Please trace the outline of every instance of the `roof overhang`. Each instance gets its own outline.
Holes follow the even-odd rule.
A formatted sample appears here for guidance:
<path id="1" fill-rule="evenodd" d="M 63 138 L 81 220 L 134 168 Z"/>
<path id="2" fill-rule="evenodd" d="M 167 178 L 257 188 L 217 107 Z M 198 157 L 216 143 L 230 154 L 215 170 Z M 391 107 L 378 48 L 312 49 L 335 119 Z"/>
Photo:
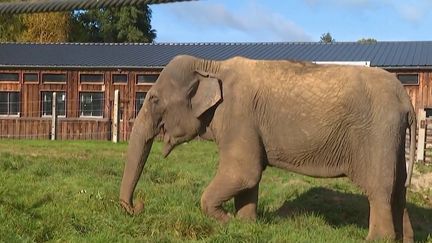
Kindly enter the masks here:
<path id="1" fill-rule="evenodd" d="M 313 61 L 313 63 L 320 64 L 325 64 L 342 65 L 346 65 L 361 66 L 365 66 L 370 67 L 370 61 Z"/>
<path id="2" fill-rule="evenodd" d="M 432 66 L 381 66 L 379 67 L 388 70 L 432 70 Z"/>
<path id="3" fill-rule="evenodd" d="M 133 70 L 154 69 L 162 69 L 166 66 L 74 66 L 70 65 L 58 66 L 53 66 L 45 65 L 47 66 L 35 65 L 0 65 L 0 68 L 5 69 L 27 69 L 32 70 L 36 69 L 43 70 L 41 69 L 58 70 Z"/>

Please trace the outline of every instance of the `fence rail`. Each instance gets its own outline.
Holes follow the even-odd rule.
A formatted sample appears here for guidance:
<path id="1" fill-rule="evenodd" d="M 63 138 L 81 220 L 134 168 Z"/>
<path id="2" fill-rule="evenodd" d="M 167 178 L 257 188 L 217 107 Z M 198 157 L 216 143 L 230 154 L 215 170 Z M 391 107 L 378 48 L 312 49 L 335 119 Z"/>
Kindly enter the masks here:
<path id="1" fill-rule="evenodd" d="M 57 105 L 56 92 L 53 93 L 52 114 L 50 117 L 5 117 L 0 120 L 0 138 L 37 139 L 49 139 L 53 140 L 60 139 L 64 140 L 69 139 L 75 140 L 76 139 L 109 140 L 115 137 L 117 139 L 113 142 L 118 142 L 119 128 L 120 122 L 118 118 L 118 108 L 117 110 L 117 116 L 112 120 L 108 118 L 97 119 L 87 118 L 59 118 L 57 114 Z M 114 99 L 114 103 L 115 107 L 118 107 L 119 99 L 118 90 L 116 90 L 116 95 Z M 128 137 L 130 131 L 123 131 L 123 137 L 125 141 Z"/>
<path id="2" fill-rule="evenodd" d="M 121 140 L 128 140 L 134 120 L 119 121 L 119 96 L 117 90 L 115 95 L 113 116 L 109 118 L 77 118 L 57 117 L 54 111 L 53 116 L 41 117 L 0 117 L 0 138 L 35 139 L 47 139 L 74 140 L 81 139 L 104 140 L 111 140 L 114 142 Z M 416 135 L 417 147 L 416 160 L 426 163 L 432 163 L 432 118 L 426 118 L 425 110 L 418 110 L 417 137 Z M 405 146 L 405 155 L 407 160 L 409 156 L 410 140 L 410 134 L 407 128 Z M 52 102 L 52 110 L 56 111 L 56 102 Z"/>

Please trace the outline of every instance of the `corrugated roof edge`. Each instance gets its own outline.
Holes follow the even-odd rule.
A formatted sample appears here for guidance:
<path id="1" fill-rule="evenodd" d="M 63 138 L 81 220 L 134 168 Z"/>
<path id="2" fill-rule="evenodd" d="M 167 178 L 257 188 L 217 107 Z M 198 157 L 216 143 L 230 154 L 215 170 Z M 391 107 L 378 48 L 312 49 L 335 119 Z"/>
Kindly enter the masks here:
<path id="1" fill-rule="evenodd" d="M 53 69 L 85 69 L 89 70 L 100 69 L 125 69 L 132 70 L 145 68 L 158 69 L 162 69 L 166 66 L 146 65 L 148 66 L 89 66 L 69 65 L 71 66 L 63 65 L 50 65 L 49 67 L 46 65 L 1 65 L 0 63 L 0 68 L 9 68 L 14 69 L 18 68 L 27 69 L 25 68 L 32 69 L 48 69 L 46 68 Z"/>
<path id="2" fill-rule="evenodd" d="M 184 45 L 189 46 L 212 45 L 335 45 L 346 44 L 369 45 L 374 45 L 382 43 L 420 43 L 428 43 L 432 44 L 432 41 L 378 41 L 375 43 L 366 43 L 352 42 L 346 41 L 348 42 L 334 42 L 330 43 L 314 42 L 164 42 L 142 43 L 137 42 L 119 43 L 96 43 L 74 42 L 56 42 L 48 43 L 26 42 L 0 42 L 0 44 L 30 45 L 83 45 L 106 46 L 140 46 L 145 45 L 174 46 L 182 46 Z"/>

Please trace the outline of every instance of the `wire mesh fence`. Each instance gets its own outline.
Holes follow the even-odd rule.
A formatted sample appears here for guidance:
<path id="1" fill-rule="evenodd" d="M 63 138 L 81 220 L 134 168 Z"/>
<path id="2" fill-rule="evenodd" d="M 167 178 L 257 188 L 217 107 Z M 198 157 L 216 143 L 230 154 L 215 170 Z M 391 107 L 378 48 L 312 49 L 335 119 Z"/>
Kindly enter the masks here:
<path id="1" fill-rule="evenodd" d="M 69 109 L 68 104 L 82 102 L 82 98 L 81 99 L 68 100 L 59 107 L 59 102 L 56 103 L 56 115 L 54 120 L 52 116 L 53 102 L 44 105 L 44 100 L 30 100 L 15 102 L 13 105 L 19 108 L 13 113 L 5 106 L 11 106 L 10 102 L 0 101 L 0 138 L 27 139 L 47 139 L 55 137 L 57 139 L 84 139 L 111 140 L 114 135 L 112 127 L 114 122 L 112 109 L 116 100 L 97 99 L 98 106 L 91 105 L 87 106 L 80 104 L 73 109 Z M 120 114 L 119 129 L 115 131 L 120 141 L 128 140 L 133 123 L 131 119 L 135 118 L 136 112 L 129 107 L 126 107 L 119 110 Z M 122 114 L 127 112 L 129 118 L 123 120 Z M 23 106 L 26 106 L 25 112 L 21 112 Z"/>

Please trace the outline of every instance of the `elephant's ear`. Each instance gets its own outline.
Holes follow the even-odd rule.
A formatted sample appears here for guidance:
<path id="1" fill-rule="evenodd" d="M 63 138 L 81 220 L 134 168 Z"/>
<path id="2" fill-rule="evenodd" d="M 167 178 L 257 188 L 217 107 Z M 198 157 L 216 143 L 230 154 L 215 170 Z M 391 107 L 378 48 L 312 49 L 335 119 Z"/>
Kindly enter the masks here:
<path id="1" fill-rule="evenodd" d="M 222 98 L 221 90 L 221 86 L 219 80 L 211 75 L 207 73 L 200 71 L 196 71 L 197 80 L 194 83 L 191 89 L 191 104 L 192 110 L 195 116 L 198 117 L 200 116 L 209 109 L 218 103 Z"/>

